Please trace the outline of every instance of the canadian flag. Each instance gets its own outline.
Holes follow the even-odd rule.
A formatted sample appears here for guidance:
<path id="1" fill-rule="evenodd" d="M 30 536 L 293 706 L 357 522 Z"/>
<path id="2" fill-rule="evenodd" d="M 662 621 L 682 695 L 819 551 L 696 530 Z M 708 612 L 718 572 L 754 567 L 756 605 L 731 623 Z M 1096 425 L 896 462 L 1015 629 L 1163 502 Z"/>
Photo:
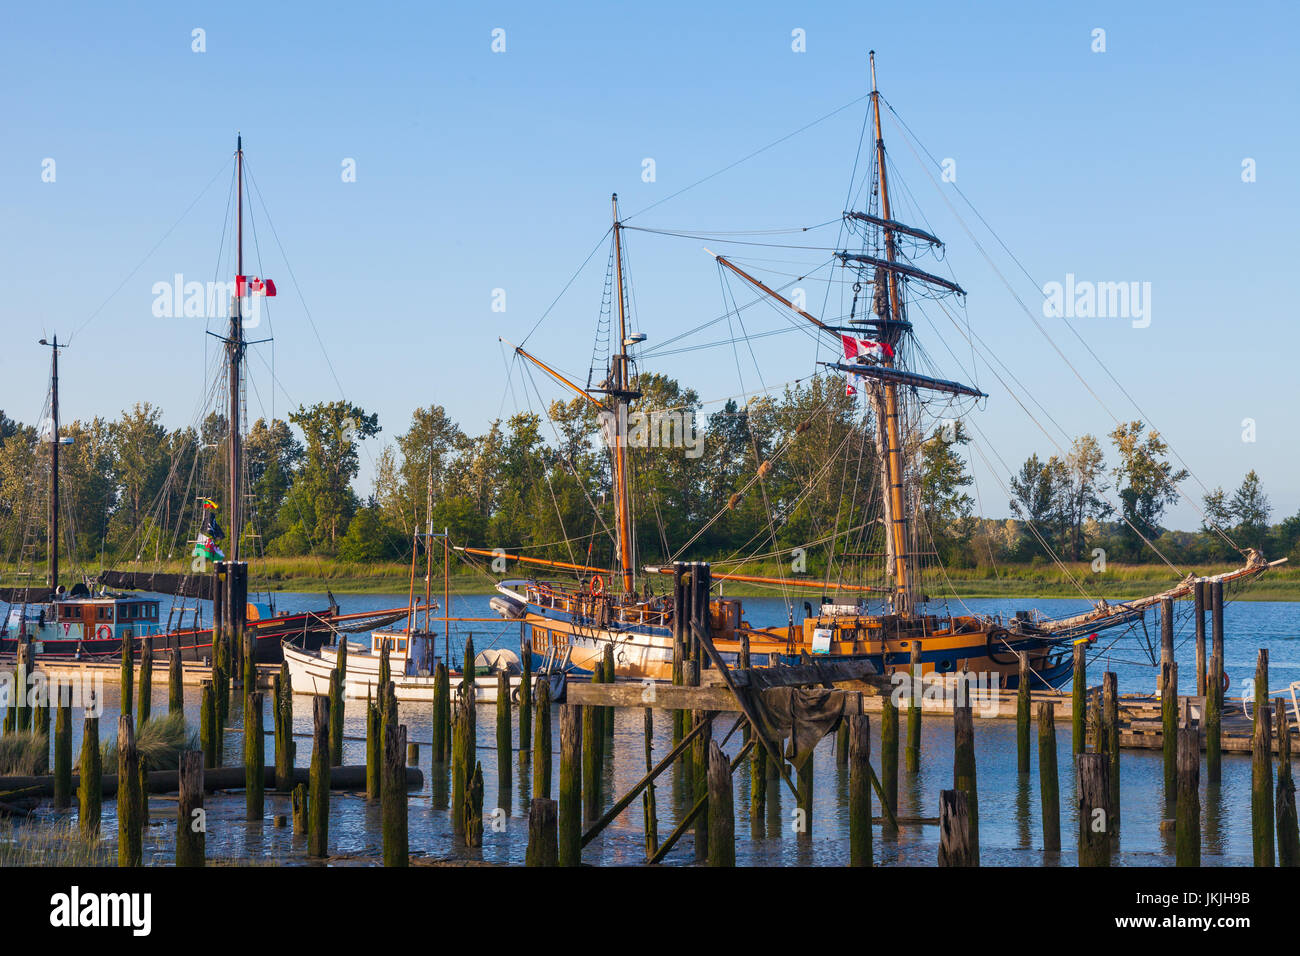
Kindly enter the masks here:
<path id="1" fill-rule="evenodd" d="M 841 332 L 841 337 L 845 354 L 845 358 L 850 360 L 861 357 L 884 355 L 892 359 L 895 353 L 889 344 L 856 338 Z"/>
<path id="2" fill-rule="evenodd" d="M 264 280 L 254 276 L 236 276 L 236 296 L 242 298 L 247 294 L 273 296 L 277 295 L 274 282 L 269 279 Z"/>

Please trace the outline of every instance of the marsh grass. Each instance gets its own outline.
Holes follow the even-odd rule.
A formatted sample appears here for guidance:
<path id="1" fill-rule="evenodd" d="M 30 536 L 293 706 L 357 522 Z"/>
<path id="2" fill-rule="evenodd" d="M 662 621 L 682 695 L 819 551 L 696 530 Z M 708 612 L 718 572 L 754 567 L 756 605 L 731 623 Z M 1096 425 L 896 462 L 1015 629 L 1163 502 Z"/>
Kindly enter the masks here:
<path id="1" fill-rule="evenodd" d="M 83 836 L 75 820 L 33 820 L 28 823 L 16 824 L 0 819 L 0 867 L 103 867 L 116 865 L 116 850 L 111 842 Z"/>
<path id="2" fill-rule="evenodd" d="M 197 735 L 188 729 L 183 714 L 177 713 L 154 718 L 146 722 L 136 735 L 137 751 L 146 761 L 150 771 L 178 769 L 180 752 L 189 749 L 200 749 Z M 115 768 L 110 772 L 116 772 L 117 760 L 117 739 L 113 736 L 101 744 L 101 756 L 104 768 Z"/>
<path id="3" fill-rule="evenodd" d="M 43 768 L 46 762 L 41 756 L 49 754 L 49 740 L 47 736 L 33 731 L 11 733 L 0 737 L 0 776 L 28 776 L 35 775 L 38 767 Z"/>

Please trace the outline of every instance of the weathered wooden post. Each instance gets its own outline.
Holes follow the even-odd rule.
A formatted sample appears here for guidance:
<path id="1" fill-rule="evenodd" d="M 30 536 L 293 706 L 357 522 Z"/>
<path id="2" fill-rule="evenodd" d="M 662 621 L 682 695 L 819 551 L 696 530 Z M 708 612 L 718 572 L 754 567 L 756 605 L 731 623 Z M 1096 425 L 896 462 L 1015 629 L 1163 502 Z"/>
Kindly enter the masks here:
<path id="1" fill-rule="evenodd" d="M 974 867 L 979 865 L 978 854 L 973 843 L 974 829 L 969 817 L 966 791 L 957 789 L 940 791 L 940 839 L 938 862 L 939 867 Z"/>
<path id="2" fill-rule="evenodd" d="M 1201 858 L 1199 783 L 1200 755 L 1199 731 L 1192 726 L 1177 730 L 1177 767 L 1178 773 L 1176 819 L 1176 865 L 1182 867 L 1199 867 Z"/>
<path id="3" fill-rule="evenodd" d="M 1221 665 L 1220 659 L 1212 654 L 1210 658 L 1207 692 L 1205 698 L 1206 767 L 1208 782 L 1217 783 L 1221 781 L 1222 730 L 1222 709 L 1223 695 Z"/>
<path id="4" fill-rule="evenodd" d="M 560 706 L 560 750 L 558 820 L 558 860 L 560 866 L 578 866 L 581 860 L 582 746 L 583 725 L 582 706 L 565 704 Z"/>
<path id="5" fill-rule="evenodd" d="M 330 702 L 329 697 L 317 695 L 313 699 L 313 748 L 310 766 L 308 841 L 308 856 L 320 858 L 328 856 L 328 819 L 330 796 L 330 776 L 329 728 Z"/>
<path id="6" fill-rule="evenodd" d="M 549 679 L 543 679 L 538 683 L 537 694 L 532 791 L 535 797 L 551 798 L 552 751 L 551 742 L 551 708 Z"/>
<path id="7" fill-rule="evenodd" d="M 684 562 L 675 562 L 673 566 L 673 608 L 672 631 L 673 648 L 672 685 L 677 686 L 685 685 L 685 666 L 688 650 L 688 623 L 690 616 L 690 604 L 691 590 L 689 586 L 690 575 Z M 672 713 L 672 744 L 674 750 L 686 735 L 686 710 L 675 709 Z"/>
<path id="8" fill-rule="evenodd" d="M 216 714 L 215 694 L 212 681 L 205 681 L 201 683 L 200 700 L 200 734 L 201 746 L 205 756 L 206 766 L 215 767 L 219 765 L 218 749 L 220 732 L 217 726 Z"/>
<path id="9" fill-rule="evenodd" d="M 1274 821 L 1272 754 L 1272 713 L 1268 697 L 1269 663 L 1268 649 L 1258 650 L 1255 680 L 1254 732 L 1252 742 L 1252 830 L 1254 857 L 1254 866 L 1274 866 L 1275 819 Z"/>
<path id="10" fill-rule="evenodd" d="M 693 711 L 693 727 L 704 727 L 693 743 L 694 759 L 694 778 L 693 793 L 697 801 L 701 798 L 705 798 L 705 805 L 695 819 L 694 834 L 695 858 L 697 863 L 705 863 L 709 858 L 709 819 L 710 811 L 708 803 L 709 771 L 709 747 L 712 742 L 712 718 L 709 712 L 701 710 Z"/>
<path id="11" fill-rule="evenodd" d="M 139 680 L 140 686 L 139 699 L 137 709 L 137 730 L 141 729 L 151 716 L 153 645 L 153 637 L 145 637 L 142 642 L 140 676 Z"/>
<path id="12" fill-rule="evenodd" d="M 519 690 L 519 749 L 522 761 L 530 751 L 532 732 L 532 673 L 531 669 L 532 651 L 527 641 L 522 638 L 526 625 L 521 623 L 521 656 L 522 672 Z"/>
<path id="13" fill-rule="evenodd" d="M 102 770 L 99 740 L 99 718 L 95 716 L 85 716 L 79 767 L 79 786 L 78 790 L 80 831 L 83 837 L 91 838 L 99 836 L 102 807 Z"/>
<path id="14" fill-rule="evenodd" d="M 1108 764 L 1105 754 L 1081 753 L 1075 756 L 1076 765 L 1078 804 L 1078 853 L 1079 867 L 1101 867 L 1110 865 L 1111 851 Z"/>
<path id="15" fill-rule="evenodd" d="M 510 688 L 509 676 L 502 670 L 498 675 L 496 711 L 496 727 L 498 807 L 507 808 L 511 806 L 511 787 L 510 776 L 511 768 L 512 738 Z"/>
<path id="16" fill-rule="evenodd" d="M 123 714 L 119 716 L 118 737 L 117 813 L 118 821 L 118 867 L 136 867 L 142 865 L 142 842 L 144 821 L 142 811 L 142 797 L 139 772 L 139 757 L 136 747 L 131 715 Z"/>
<path id="17" fill-rule="evenodd" d="M 531 867 L 555 867 L 558 862 L 557 810 L 555 801 L 545 797 L 534 797 L 530 805 L 529 820 L 529 836 L 524 865 Z"/>
<path id="18" fill-rule="evenodd" d="M 647 859 L 651 859 L 658 850 L 657 816 L 655 784 L 652 780 L 645 788 L 643 796 L 643 813 L 645 821 L 645 842 Z M 644 711 L 644 744 L 645 768 L 648 774 L 653 768 L 653 709 L 648 707 Z"/>
<path id="19" fill-rule="evenodd" d="M 1220 677 L 1225 673 L 1224 660 L 1224 592 L 1222 579 L 1211 582 L 1211 628 L 1212 644 L 1211 655 L 1212 659 L 1217 658 Z"/>
<path id="20" fill-rule="evenodd" d="M 605 765 L 605 752 L 607 750 L 612 761 L 616 710 L 614 706 L 606 706 L 604 711 L 601 723 L 605 742 L 605 747 L 602 753 L 601 761 L 602 773 Z M 611 685 L 615 683 L 615 664 L 612 644 L 606 643 L 604 650 L 602 677 L 602 682 Z"/>
<path id="21" fill-rule="evenodd" d="M 1086 752 L 1086 647 L 1086 643 L 1075 643 L 1073 648 L 1072 715 L 1072 753 L 1077 754 Z"/>
<path id="22" fill-rule="evenodd" d="M 854 714 L 846 719 L 849 729 L 849 825 L 850 867 L 869 867 L 873 865 L 872 820 L 870 773 L 870 748 L 869 717 L 864 714 Z"/>
<path id="23" fill-rule="evenodd" d="M 329 683 L 330 717 L 329 728 L 329 750 L 331 766 L 343 766 L 343 711 L 342 702 L 343 680 L 338 667 L 330 670 Z"/>
<path id="24" fill-rule="evenodd" d="M 1101 750 L 1108 755 L 1111 820 L 1112 832 L 1118 832 L 1121 810 L 1120 763 L 1120 732 L 1119 725 L 1117 676 L 1116 672 L 1106 671 L 1103 676 L 1102 725 L 1103 729 L 1101 744 Z"/>
<path id="25" fill-rule="evenodd" d="M 382 792 L 382 782 L 383 776 L 381 767 L 382 755 L 381 726 L 382 722 L 379 711 L 379 706 L 372 701 L 368 690 L 366 705 L 367 709 L 366 732 L 366 767 L 367 799 L 372 800 L 380 799 Z"/>
<path id="26" fill-rule="evenodd" d="M 472 769 L 469 740 L 472 717 L 466 713 L 467 709 L 472 709 L 473 704 L 467 704 L 467 697 L 462 695 L 454 700 L 455 714 L 452 729 L 452 786 L 451 809 L 453 833 L 463 841 L 465 832 L 465 816 L 464 812 L 466 788 Z"/>
<path id="27" fill-rule="evenodd" d="M 1174 607 L 1172 598 L 1162 598 L 1160 605 L 1161 649 L 1161 663 L 1169 663 L 1173 661 L 1174 643 L 1173 639 L 1174 631 Z"/>
<path id="28" fill-rule="evenodd" d="M 408 865 L 408 814 L 404 759 L 406 744 L 406 726 L 398 724 L 397 706 L 394 692 L 385 695 L 386 717 L 384 721 L 383 758 L 384 775 L 381 790 L 381 807 L 383 859 L 385 867 L 404 867 Z"/>
<path id="29" fill-rule="evenodd" d="M 599 815 L 601 761 L 600 757 L 603 746 L 602 718 L 603 708 L 595 705 L 582 707 L 582 801 L 584 813 L 584 822 L 593 822 Z M 602 670 L 598 663 L 593 669 L 591 681 L 594 685 L 601 682 Z"/>
<path id="30" fill-rule="evenodd" d="M 132 642 L 130 638 L 123 638 L 121 645 L 120 692 L 120 714 L 133 715 L 134 665 L 132 651 Z"/>
<path id="31" fill-rule="evenodd" d="M 911 643 L 909 693 L 907 709 L 907 738 L 905 758 L 905 769 L 910 775 L 919 772 L 920 759 L 923 687 L 922 642 L 914 639 Z"/>
<path id="32" fill-rule="evenodd" d="M 293 696 L 292 683 L 287 664 L 282 662 L 281 669 L 275 680 L 275 722 L 276 742 L 275 751 L 277 790 L 288 793 L 293 786 L 293 769 L 296 763 L 296 746 L 293 735 Z"/>
<path id="33" fill-rule="evenodd" d="M 1061 847 L 1060 836 L 1059 779 L 1057 764 L 1057 743 L 1054 725 L 1054 708 L 1049 701 L 1038 705 L 1038 738 L 1041 809 L 1043 827 L 1044 851 L 1059 852 Z"/>
<path id="34" fill-rule="evenodd" d="M 169 714 L 178 713 L 183 713 L 184 706 L 183 701 L 183 670 L 180 651 L 178 647 L 172 649 L 169 658 L 168 703 Z"/>
<path id="35" fill-rule="evenodd" d="M 1178 679 L 1176 662 L 1166 661 L 1161 664 L 1161 701 L 1163 765 L 1166 800 L 1172 800 L 1175 795 L 1177 783 L 1177 742 L 1176 738 L 1178 726 Z"/>
<path id="36" fill-rule="evenodd" d="M 31 673 L 30 656 L 31 652 L 30 643 L 20 640 L 16 648 L 15 683 L 16 702 L 12 710 L 13 719 L 6 728 L 6 734 L 13 731 L 22 732 L 28 729 L 30 719 L 29 706 L 29 680 Z"/>
<path id="37" fill-rule="evenodd" d="M 293 835 L 300 836 L 307 834 L 309 829 L 309 794 L 307 785 L 299 782 L 293 789 L 291 793 L 293 820 Z"/>
<path id="38" fill-rule="evenodd" d="M 261 821 L 264 815 L 265 766 L 264 755 L 265 744 L 263 730 L 263 695 L 260 691 L 245 695 L 244 734 L 244 758 L 246 797 L 246 820 Z"/>
<path id="39" fill-rule="evenodd" d="M 847 720 L 842 720 L 837 728 L 835 746 L 835 755 L 837 768 L 844 770 L 848 767 L 849 730 Z"/>
<path id="40" fill-rule="evenodd" d="M 466 845 L 470 847 L 481 847 L 483 840 L 483 806 L 484 790 L 483 777 L 480 763 L 476 761 L 473 774 L 468 782 L 467 793 L 467 802 L 465 810 L 466 820 Z"/>
<path id="41" fill-rule="evenodd" d="M 71 802 L 71 747 L 72 729 L 71 706 L 71 689 L 58 684 L 57 689 L 54 744 L 54 763 L 53 806 L 57 809 L 67 808 Z"/>
<path id="42" fill-rule="evenodd" d="M 899 732 L 897 707 L 892 694 L 883 695 L 882 702 L 881 725 L 881 765 L 880 782 L 884 800 L 896 816 L 897 810 Z M 892 832 L 892 827 L 888 822 L 884 825 L 886 832 Z M 887 821 L 891 814 L 885 813 Z"/>
<path id="43" fill-rule="evenodd" d="M 954 707 L 954 788 L 966 792 L 966 811 L 970 829 L 969 846 L 974 865 L 979 866 L 980 850 L 978 800 L 973 714 L 969 697 Z"/>
<path id="44" fill-rule="evenodd" d="M 213 726 L 223 726 L 228 716 L 229 702 L 229 667 L 227 637 L 224 619 L 227 585 L 226 562 L 215 562 L 215 579 L 212 600 L 212 612 L 213 618 L 211 671 L 214 695 L 214 705 L 217 719 Z M 221 750 L 219 745 L 216 754 L 216 763 L 208 762 L 209 767 L 220 764 Z"/>
<path id="45" fill-rule="evenodd" d="M 1291 735 L 1285 705 L 1280 702 L 1276 709 L 1276 728 L 1279 756 L 1276 795 L 1276 808 L 1278 865 L 1284 867 L 1300 867 L 1300 827 L 1298 827 L 1294 780 L 1291 759 Z"/>
<path id="46" fill-rule="evenodd" d="M 205 865 L 206 842 L 206 830 L 204 804 L 204 753 L 200 750 L 186 750 L 179 755 L 178 782 L 178 800 L 175 863 L 176 867 L 201 867 Z"/>
<path id="47" fill-rule="evenodd" d="M 1205 622 L 1207 582 L 1197 580 L 1193 587 L 1195 623 L 1195 642 L 1196 696 L 1205 696 L 1207 683 L 1206 634 Z"/>
<path id="48" fill-rule="evenodd" d="M 49 756 L 51 740 L 50 727 L 50 710 L 47 700 L 46 704 L 38 703 L 32 707 L 31 730 L 42 743 L 41 749 L 37 755 L 35 769 L 37 773 L 43 775 L 49 773 Z"/>
<path id="49" fill-rule="evenodd" d="M 735 843 L 734 802 L 729 760 L 715 741 L 710 741 L 707 779 L 708 783 L 708 820 L 709 843 L 708 863 L 712 867 L 735 867 Z"/>
<path id="50" fill-rule="evenodd" d="M 445 662 L 439 661 L 435 668 L 434 679 L 434 696 L 432 710 L 432 763 L 443 764 L 447 762 L 450 752 L 449 734 L 450 728 L 450 689 L 448 668 Z"/>
<path id="51" fill-rule="evenodd" d="M 1028 774 L 1031 768 L 1030 753 L 1030 710 L 1031 706 L 1030 687 L 1030 670 L 1028 653 L 1023 651 L 1018 654 L 1017 710 L 1016 714 L 1018 769 L 1019 774 Z"/>

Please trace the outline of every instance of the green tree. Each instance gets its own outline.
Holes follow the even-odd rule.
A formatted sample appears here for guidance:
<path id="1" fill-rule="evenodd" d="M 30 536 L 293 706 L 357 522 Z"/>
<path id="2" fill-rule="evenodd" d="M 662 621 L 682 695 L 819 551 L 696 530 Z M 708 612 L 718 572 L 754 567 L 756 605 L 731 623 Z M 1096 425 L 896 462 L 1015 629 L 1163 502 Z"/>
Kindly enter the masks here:
<path id="1" fill-rule="evenodd" d="M 290 421 L 300 429 L 304 437 L 305 457 L 294 483 L 299 484 L 314 503 L 315 522 L 307 531 L 314 543 L 335 545 L 339 532 L 356 508 L 356 496 L 350 485 L 359 471 L 358 447 L 360 441 L 375 435 L 380 431 L 378 417 L 349 402 L 333 401 L 300 408 L 290 415 Z"/>
<path id="2" fill-rule="evenodd" d="M 1091 522 L 1104 520 L 1114 509 L 1103 497 L 1108 487 L 1105 477 L 1104 453 L 1097 439 L 1092 434 L 1086 434 L 1074 440 L 1065 460 L 1066 482 L 1063 490 L 1065 509 L 1065 519 L 1068 525 L 1071 561 L 1081 560 L 1085 536 L 1084 530 Z"/>
<path id="3" fill-rule="evenodd" d="M 1167 445 L 1155 430 L 1144 436 L 1145 424 L 1139 420 L 1118 426 L 1110 435 L 1120 458 L 1112 473 L 1119 489 L 1123 521 L 1122 538 L 1134 555 L 1140 551 L 1139 533 L 1150 540 L 1160 534 L 1159 523 L 1166 509 L 1178 496 L 1177 485 L 1189 475 L 1186 469 L 1176 469 L 1167 459 L 1169 452 Z"/>
<path id="4" fill-rule="evenodd" d="M 972 484 L 973 479 L 966 469 L 966 462 L 958 452 L 959 447 L 970 442 L 961 419 L 957 419 L 952 427 L 938 426 L 922 446 L 919 471 L 921 514 L 938 550 L 949 560 L 964 552 L 974 529 L 970 520 L 974 502 L 962 489 Z"/>
<path id="5" fill-rule="evenodd" d="M 1252 469 L 1245 476 L 1242 483 L 1233 495 L 1229 507 L 1237 522 L 1236 529 L 1237 543 L 1243 547 L 1252 547 L 1262 551 L 1268 536 L 1271 507 L 1268 497 L 1262 490 L 1257 473 Z"/>

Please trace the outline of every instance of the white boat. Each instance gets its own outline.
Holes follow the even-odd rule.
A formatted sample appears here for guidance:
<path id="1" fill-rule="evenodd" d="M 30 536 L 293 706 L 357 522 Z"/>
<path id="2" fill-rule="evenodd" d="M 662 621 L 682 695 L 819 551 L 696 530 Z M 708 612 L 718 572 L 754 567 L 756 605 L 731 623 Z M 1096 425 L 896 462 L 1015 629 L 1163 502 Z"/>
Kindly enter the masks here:
<path id="1" fill-rule="evenodd" d="M 398 701 L 432 703 L 434 694 L 436 665 L 442 658 L 435 653 L 435 635 L 430 631 L 401 629 L 373 630 L 368 646 L 348 642 L 344 694 L 346 698 L 364 699 L 378 697 L 380 661 L 384 642 L 388 642 L 390 671 Z M 340 648 L 338 644 L 307 651 L 286 642 L 283 651 L 295 694 L 328 695 L 330 688 L 330 674 L 335 669 Z M 481 652 L 475 657 L 474 695 L 477 703 L 496 703 L 500 676 L 503 671 L 508 678 L 512 702 L 517 702 L 522 679 L 522 667 L 518 656 L 509 650 L 488 649 Z M 561 699 L 564 691 L 565 674 L 541 672 L 532 675 L 535 700 L 537 685 L 544 680 L 549 681 L 552 701 Z M 465 682 L 460 672 L 450 674 L 451 692 L 458 696 L 463 695 Z"/>

